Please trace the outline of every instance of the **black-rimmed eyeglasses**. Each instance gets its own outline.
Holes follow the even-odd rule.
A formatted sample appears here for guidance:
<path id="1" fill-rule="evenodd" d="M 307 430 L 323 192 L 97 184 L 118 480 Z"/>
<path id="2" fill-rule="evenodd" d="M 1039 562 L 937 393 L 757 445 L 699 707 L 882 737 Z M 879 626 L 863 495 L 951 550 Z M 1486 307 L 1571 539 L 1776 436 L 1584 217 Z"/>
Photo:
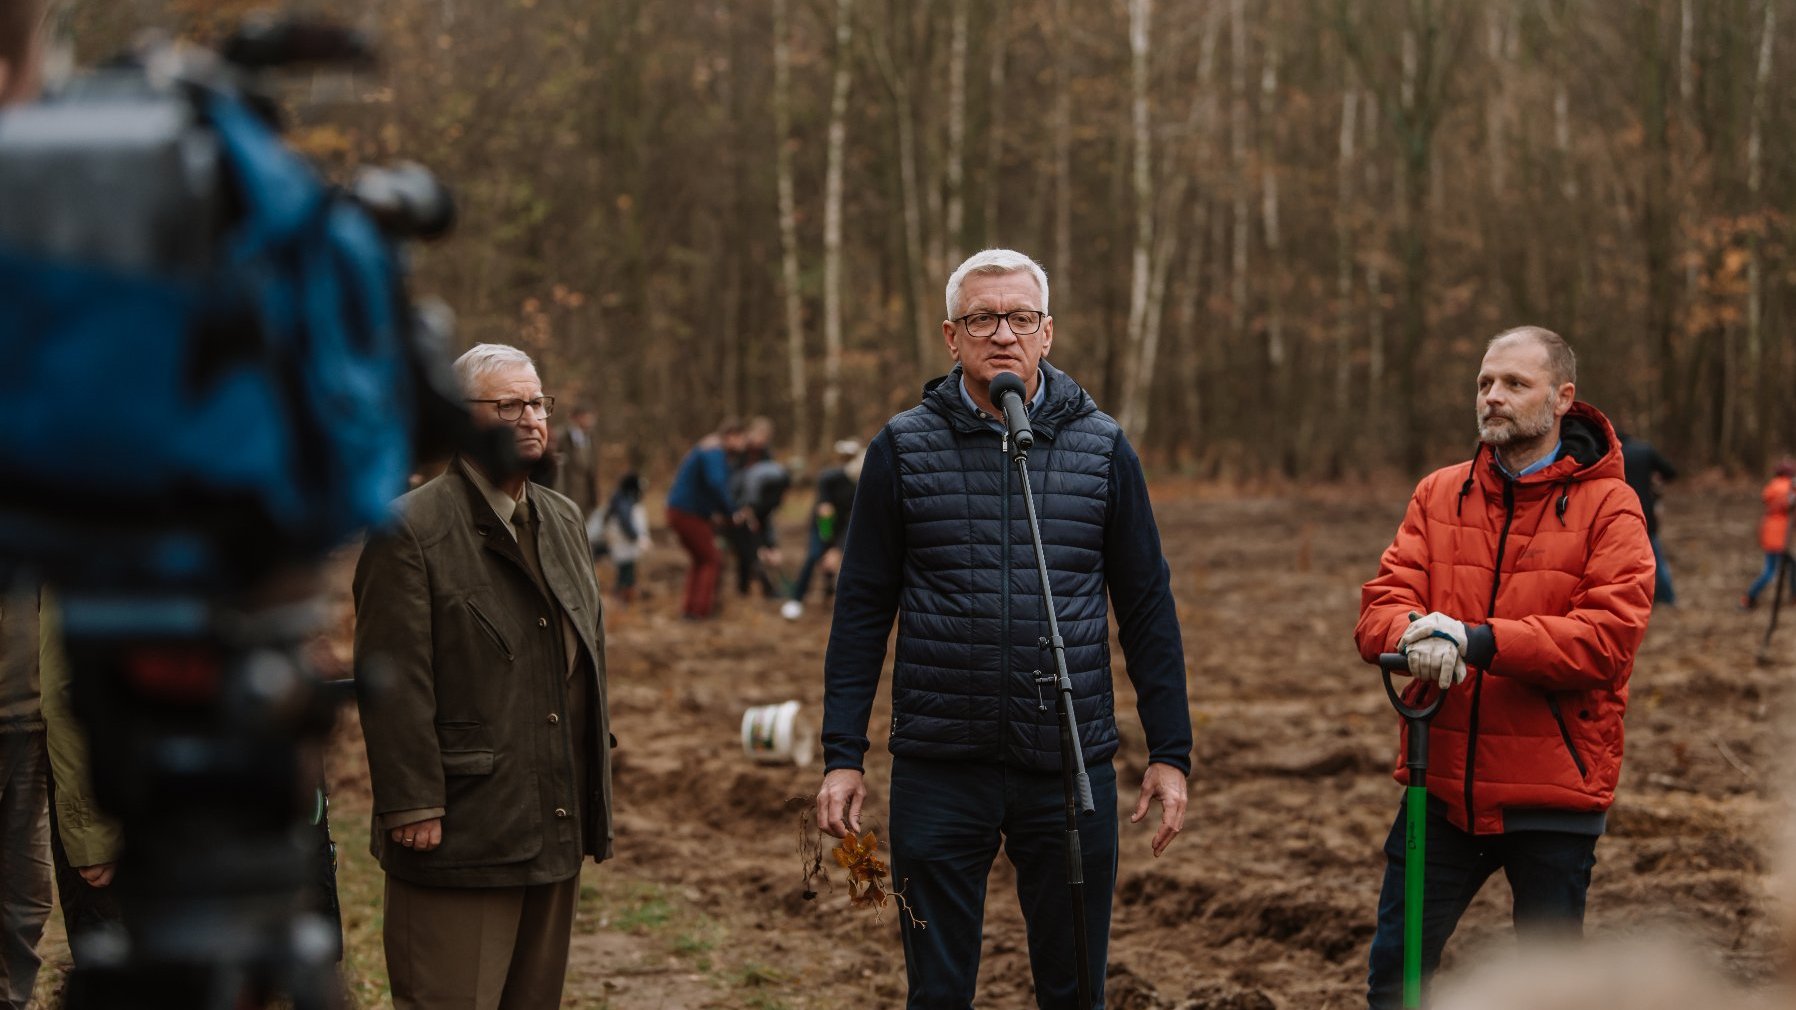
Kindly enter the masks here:
<path id="1" fill-rule="evenodd" d="M 521 418 L 526 406 L 542 417 L 547 417 L 553 413 L 555 397 L 546 395 L 526 401 L 521 399 L 487 399 L 467 398 L 467 402 L 493 404 L 498 417 L 505 421 L 516 421 Z"/>
<path id="2" fill-rule="evenodd" d="M 1014 336 L 1025 336 L 1033 334 L 1040 330 L 1046 313 L 1040 310 L 1013 310 L 1005 313 L 975 312 L 950 320 L 962 325 L 969 336 L 977 338 L 989 338 L 995 335 L 1000 322 L 1006 322 Z"/>

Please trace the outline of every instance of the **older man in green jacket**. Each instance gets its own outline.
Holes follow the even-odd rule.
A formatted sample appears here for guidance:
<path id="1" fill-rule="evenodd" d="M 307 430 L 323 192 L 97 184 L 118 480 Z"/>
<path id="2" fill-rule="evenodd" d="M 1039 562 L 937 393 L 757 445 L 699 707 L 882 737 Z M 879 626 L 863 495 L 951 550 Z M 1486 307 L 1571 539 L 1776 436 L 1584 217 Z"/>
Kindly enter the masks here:
<path id="1" fill-rule="evenodd" d="M 519 475 L 494 474 L 461 457 L 443 474 L 398 500 L 398 520 L 368 542 L 355 572 L 357 681 L 374 796 L 372 851 L 387 874 L 384 938 L 395 1010 L 452 1006 L 484 1010 L 559 1007 L 581 865 L 587 855 L 602 861 L 611 851 L 609 740 L 600 604 L 582 517 L 572 501 Z M 528 356 L 514 348 L 482 344 L 457 359 L 456 370 L 477 422 L 511 429 L 524 464 L 536 463 L 549 446 L 547 418 L 553 407 Z"/>

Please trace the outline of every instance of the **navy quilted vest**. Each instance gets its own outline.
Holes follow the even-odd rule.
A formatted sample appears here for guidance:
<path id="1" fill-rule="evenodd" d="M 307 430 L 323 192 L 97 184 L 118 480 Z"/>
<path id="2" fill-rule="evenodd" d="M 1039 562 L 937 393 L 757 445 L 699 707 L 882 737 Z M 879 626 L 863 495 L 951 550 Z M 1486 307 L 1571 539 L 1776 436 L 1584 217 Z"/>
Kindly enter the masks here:
<path id="1" fill-rule="evenodd" d="M 961 397 L 959 367 L 927 391 L 922 403 L 890 421 L 907 543 L 893 684 L 892 753 L 939 759 L 981 759 L 1041 770 L 1059 769 L 1059 741 L 1052 684 L 1037 685 L 1036 672 L 1052 673 L 1053 657 L 1044 644 L 1048 630 L 1020 486 L 1002 445 L 1004 436 L 970 412 Z M 1086 762 L 1106 760 L 1118 749 L 1110 666 L 1104 548 L 1112 459 L 1122 431 L 1068 375 L 1043 362 L 1047 396 L 1031 418 L 1037 440 L 1029 458 L 1029 469 Z"/>

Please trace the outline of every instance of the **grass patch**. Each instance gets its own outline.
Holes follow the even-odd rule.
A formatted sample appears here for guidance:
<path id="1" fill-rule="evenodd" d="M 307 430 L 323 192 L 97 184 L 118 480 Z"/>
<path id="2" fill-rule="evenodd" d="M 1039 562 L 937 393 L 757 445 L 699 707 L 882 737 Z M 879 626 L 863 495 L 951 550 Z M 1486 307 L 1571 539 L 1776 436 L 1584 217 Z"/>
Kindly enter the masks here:
<path id="1" fill-rule="evenodd" d="M 369 811 L 365 805 L 345 801 L 333 803 L 330 811 L 332 836 L 337 847 L 339 905 L 342 913 L 344 953 L 340 971 L 353 1010 L 390 1010 L 391 1000 L 383 942 L 385 876 L 368 850 Z"/>
<path id="2" fill-rule="evenodd" d="M 663 888 L 653 883 L 631 882 L 618 893 L 608 896 L 601 893 L 595 893 L 594 902 L 600 923 L 616 930 L 640 935 L 661 929 L 669 924 L 674 915 L 673 906 Z"/>
<path id="3" fill-rule="evenodd" d="M 763 988 L 781 984 L 787 980 L 786 974 L 774 968 L 755 962 L 748 962 L 741 966 L 736 973 L 735 985 L 745 988 Z"/>

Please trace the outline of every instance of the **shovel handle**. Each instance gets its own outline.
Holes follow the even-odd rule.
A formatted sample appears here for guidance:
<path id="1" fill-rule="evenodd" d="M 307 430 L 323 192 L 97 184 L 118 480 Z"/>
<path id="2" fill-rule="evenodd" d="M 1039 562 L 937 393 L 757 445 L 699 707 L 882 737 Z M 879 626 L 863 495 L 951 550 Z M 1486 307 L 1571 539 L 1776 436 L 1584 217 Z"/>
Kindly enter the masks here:
<path id="1" fill-rule="evenodd" d="M 1388 697 L 1398 712 L 1407 719 L 1425 721 L 1432 718 L 1444 701 L 1445 691 L 1439 691 L 1430 703 L 1419 707 L 1406 704 L 1392 681 L 1392 672 L 1408 672 L 1407 656 L 1403 653 L 1391 652 L 1380 654 L 1378 661 Z"/>

